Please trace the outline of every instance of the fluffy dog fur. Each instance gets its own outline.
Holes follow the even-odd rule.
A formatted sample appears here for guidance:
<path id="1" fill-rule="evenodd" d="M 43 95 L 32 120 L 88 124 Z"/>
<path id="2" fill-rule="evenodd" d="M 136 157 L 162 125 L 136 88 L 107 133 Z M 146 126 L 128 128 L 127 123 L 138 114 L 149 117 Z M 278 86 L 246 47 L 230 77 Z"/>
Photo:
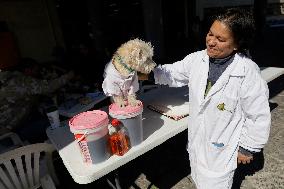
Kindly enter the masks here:
<path id="1" fill-rule="evenodd" d="M 139 39 L 135 39 L 127 42 L 123 44 L 119 47 L 115 53 L 112 58 L 112 63 L 121 76 L 126 77 L 135 72 L 135 77 L 137 77 L 137 71 L 142 73 L 147 74 L 157 65 L 152 61 L 153 53 L 153 48 L 150 43 L 145 42 Z M 136 99 L 136 94 L 134 93 L 131 94 L 124 90 L 128 90 L 130 89 L 119 89 L 125 92 L 129 95 L 126 96 L 113 94 L 112 96 L 115 103 L 122 107 L 126 106 L 128 104 L 132 106 L 136 106 L 138 102 Z M 138 82 L 137 78 L 137 80 L 133 82 Z"/>

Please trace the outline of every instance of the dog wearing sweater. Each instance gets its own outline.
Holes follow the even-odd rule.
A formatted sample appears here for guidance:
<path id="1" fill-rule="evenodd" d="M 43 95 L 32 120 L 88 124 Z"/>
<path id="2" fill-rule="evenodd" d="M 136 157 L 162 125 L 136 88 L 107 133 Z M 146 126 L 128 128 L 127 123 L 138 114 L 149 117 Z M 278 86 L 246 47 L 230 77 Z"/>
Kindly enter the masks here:
<path id="1" fill-rule="evenodd" d="M 133 39 L 121 45 L 114 54 L 111 61 L 106 65 L 104 73 L 104 80 L 102 86 L 104 92 L 107 96 L 111 96 L 113 100 L 118 106 L 123 107 L 128 105 L 132 106 L 136 106 L 139 102 L 136 98 L 136 93 L 139 89 L 139 86 L 137 72 L 148 74 L 156 65 L 152 59 L 153 55 L 153 48 L 149 42 L 148 43 L 140 39 Z"/>

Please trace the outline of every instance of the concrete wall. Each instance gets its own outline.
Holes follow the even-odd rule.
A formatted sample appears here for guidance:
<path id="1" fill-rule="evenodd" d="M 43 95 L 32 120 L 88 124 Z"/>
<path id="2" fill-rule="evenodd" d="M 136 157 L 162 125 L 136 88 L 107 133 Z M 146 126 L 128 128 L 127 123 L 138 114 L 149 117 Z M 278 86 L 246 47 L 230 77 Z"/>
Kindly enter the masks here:
<path id="1" fill-rule="evenodd" d="M 255 0 L 196 0 L 196 15 L 199 16 L 203 21 L 204 12 L 204 8 L 219 7 L 227 7 L 241 5 L 253 5 L 254 1 Z"/>
<path id="2" fill-rule="evenodd" d="M 21 57 L 29 57 L 41 62 L 53 60 L 51 54 L 52 50 L 58 40 L 55 36 L 57 31 L 58 34 L 58 26 L 56 31 L 51 21 L 52 17 L 50 17 L 45 0 L 15 0 L 11 1 L 5 0 L 0 2 L 0 20 L 6 21 L 10 29 L 15 35 L 20 52 Z"/>
<path id="3" fill-rule="evenodd" d="M 213 7 L 223 7 L 228 6 L 245 5 L 253 5 L 254 0 L 204 0 L 204 8 Z"/>
<path id="4" fill-rule="evenodd" d="M 227 7 L 236 6 L 253 5 L 255 0 L 196 0 L 196 15 L 203 19 L 204 13 L 204 8 L 219 7 Z M 268 4 L 273 3 L 284 3 L 284 0 L 268 0 Z"/>

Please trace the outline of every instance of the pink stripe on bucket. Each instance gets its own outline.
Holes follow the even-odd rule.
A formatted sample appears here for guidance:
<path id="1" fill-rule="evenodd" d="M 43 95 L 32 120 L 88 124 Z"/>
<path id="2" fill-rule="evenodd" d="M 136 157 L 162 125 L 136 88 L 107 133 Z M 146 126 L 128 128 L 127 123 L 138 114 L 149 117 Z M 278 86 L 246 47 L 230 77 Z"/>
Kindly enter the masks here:
<path id="1" fill-rule="evenodd" d="M 70 118 L 69 125 L 71 130 L 81 130 L 98 128 L 107 125 L 109 121 L 107 113 L 103 111 L 99 110 L 95 110 L 91 111 L 83 112 L 75 116 L 71 119 Z"/>

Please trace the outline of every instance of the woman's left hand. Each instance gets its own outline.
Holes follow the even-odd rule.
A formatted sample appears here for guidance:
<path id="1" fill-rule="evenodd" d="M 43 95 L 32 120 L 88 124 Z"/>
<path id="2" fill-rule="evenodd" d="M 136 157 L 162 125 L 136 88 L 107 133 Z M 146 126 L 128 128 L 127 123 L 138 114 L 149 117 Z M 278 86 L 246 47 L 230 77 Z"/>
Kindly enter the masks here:
<path id="1" fill-rule="evenodd" d="M 240 152 L 238 152 L 238 164 L 242 163 L 243 164 L 248 164 L 253 160 L 253 156 L 251 155 L 247 156 L 249 155 L 245 155 Z"/>

